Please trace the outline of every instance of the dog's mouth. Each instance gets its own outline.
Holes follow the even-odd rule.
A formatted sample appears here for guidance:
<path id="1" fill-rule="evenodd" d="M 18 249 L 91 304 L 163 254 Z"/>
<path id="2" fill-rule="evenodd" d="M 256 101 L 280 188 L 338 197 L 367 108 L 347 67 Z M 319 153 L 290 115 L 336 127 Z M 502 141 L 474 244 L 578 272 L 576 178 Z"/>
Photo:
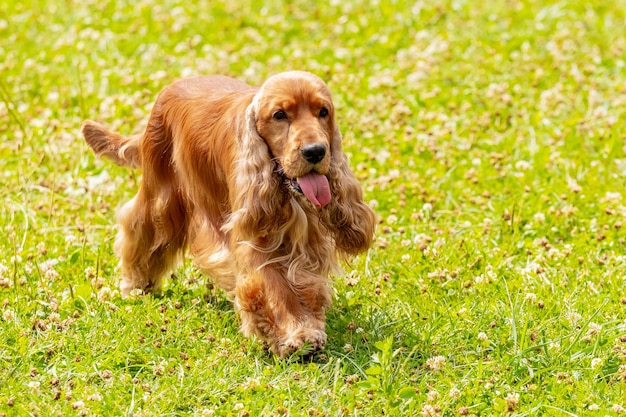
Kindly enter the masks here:
<path id="1" fill-rule="evenodd" d="M 281 165 L 277 163 L 275 171 L 283 178 L 283 182 L 292 190 L 303 195 L 317 208 L 321 208 L 327 205 L 332 199 L 328 179 L 325 175 L 312 171 L 302 176 L 295 178 L 291 178 L 286 175 Z"/>

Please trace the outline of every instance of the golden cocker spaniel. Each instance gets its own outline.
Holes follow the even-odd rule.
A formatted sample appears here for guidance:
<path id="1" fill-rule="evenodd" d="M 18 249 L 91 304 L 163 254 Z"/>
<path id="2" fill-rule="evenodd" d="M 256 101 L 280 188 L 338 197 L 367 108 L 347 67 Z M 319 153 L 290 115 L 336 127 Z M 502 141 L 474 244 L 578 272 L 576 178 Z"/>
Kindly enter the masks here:
<path id="1" fill-rule="evenodd" d="M 233 295 L 245 336 L 255 335 L 268 342 L 272 351 L 283 358 L 307 344 L 318 350 L 325 345 L 325 309 L 331 305 L 330 273 L 339 271 L 339 259 L 364 251 L 371 245 L 376 222 L 375 213 L 363 202 L 362 191 L 349 167 L 341 145 L 341 135 L 335 120 L 335 111 L 329 90 L 321 79 L 309 72 L 291 71 L 272 76 L 259 89 L 224 76 L 199 77 L 180 80 L 165 88 L 156 99 L 146 130 L 142 135 L 123 137 L 91 121 L 84 121 L 82 135 L 97 155 L 108 157 L 119 165 L 143 169 L 142 183 L 136 196 L 118 211 L 119 228 L 114 247 L 121 260 L 121 292 L 126 297 L 134 288 L 153 293 L 160 289 L 163 276 L 175 268 L 187 246 L 196 265 L 215 280 L 217 285 Z"/>

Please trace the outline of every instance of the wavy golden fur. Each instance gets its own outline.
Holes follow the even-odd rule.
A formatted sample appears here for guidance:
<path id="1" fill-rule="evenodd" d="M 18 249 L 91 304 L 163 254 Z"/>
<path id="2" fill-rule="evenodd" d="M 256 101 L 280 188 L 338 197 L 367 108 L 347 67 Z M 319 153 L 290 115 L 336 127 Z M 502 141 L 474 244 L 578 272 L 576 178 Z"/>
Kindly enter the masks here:
<path id="1" fill-rule="evenodd" d="M 363 201 L 361 189 L 349 167 L 341 146 L 341 136 L 335 120 L 335 111 L 329 90 L 322 80 L 307 72 L 293 71 L 272 76 L 258 89 L 229 77 L 217 76 L 183 79 L 165 88 L 157 98 L 144 134 L 127 138 L 111 132 L 95 122 L 84 121 L 82 135 L 98 156 L 108 157 L 119 165 L 143 169 L 142 183 L 137 195 L 119 210 L 115 249 L 120 258 L 122 295 L 128 295 L 133 288 L 153 293 L 160 289 L 163 276 L 175 268 L 187 247 L 199 269 L 213 277 L 218 286 L 233 294 L 244 335 L 256 335 L 269 343 L 271 350 L 282 357 L 290 354 L 306 343 L 318 349 L 325 345 L 325 309 L 332 303 L 328 274 L 339 271 L 339 259 L 365 251 L 371 244 L 376 221 L 374 213 Z"/>

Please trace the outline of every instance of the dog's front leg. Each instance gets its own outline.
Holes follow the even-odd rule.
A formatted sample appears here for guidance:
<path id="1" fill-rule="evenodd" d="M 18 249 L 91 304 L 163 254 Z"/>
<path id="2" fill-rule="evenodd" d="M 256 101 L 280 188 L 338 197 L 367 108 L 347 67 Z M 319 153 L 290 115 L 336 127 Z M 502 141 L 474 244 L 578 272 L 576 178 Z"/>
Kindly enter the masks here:
<path id="1" fill-rule="evenodd" d="M 246 267 L 239 271 L 235 292 L 235 305 L 242 322 L 242 332 L 247 336 L 256 335 L 269 343 L 271 350 L 280 357 L 285 357 L 295 352 L 307 343 L 314 349 L 322 349 L 326 342 L 324 308 L 330 304 L 330 291 L 323 279 L 315 278 L 317 285 L 313 288 L 300 281 L 297 285 L 287 278 L 287 270 L 278 263 L 257 262 L 256 267 L 249 263 L 250 260 L 267 258 L 267 254 L 260 253 L 248 248 L 246 255 L 239 253 L 238 258 L 247 260 Z"/>

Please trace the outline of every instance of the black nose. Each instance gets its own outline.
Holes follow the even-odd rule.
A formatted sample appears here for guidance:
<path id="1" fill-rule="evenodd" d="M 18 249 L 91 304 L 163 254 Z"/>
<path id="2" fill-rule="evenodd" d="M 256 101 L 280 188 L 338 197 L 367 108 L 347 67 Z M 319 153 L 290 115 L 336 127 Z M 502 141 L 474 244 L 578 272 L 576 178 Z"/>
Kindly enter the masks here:
<path id="1" fill-rule="evenodd" d="M 301 148 L 301 152 L 305 160 L 309 162 L 314 164 L 320 162 L 324 157 L 326 153 L 326 146 L 322 144 L 308 144 L 310 145 L 305 145 Z"/>

